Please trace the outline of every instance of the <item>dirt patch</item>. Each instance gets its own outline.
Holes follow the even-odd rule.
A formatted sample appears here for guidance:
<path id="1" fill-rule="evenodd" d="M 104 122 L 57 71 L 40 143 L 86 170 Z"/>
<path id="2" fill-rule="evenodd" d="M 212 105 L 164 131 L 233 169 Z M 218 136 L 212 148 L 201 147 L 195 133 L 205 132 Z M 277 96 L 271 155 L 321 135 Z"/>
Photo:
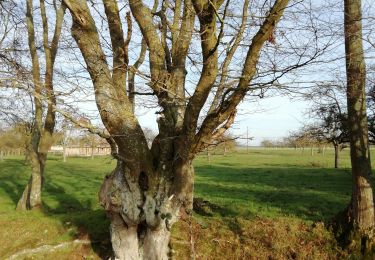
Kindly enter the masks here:
<path id="1" fill-rule="evenodd" d="M 194 198 L 193 201 L 193 211 L 200 215 L 205 216 L 213 216 L 215 212 L 219 212 L 224 210 L 225 209 L 215 204 L 201 198 Z"/>

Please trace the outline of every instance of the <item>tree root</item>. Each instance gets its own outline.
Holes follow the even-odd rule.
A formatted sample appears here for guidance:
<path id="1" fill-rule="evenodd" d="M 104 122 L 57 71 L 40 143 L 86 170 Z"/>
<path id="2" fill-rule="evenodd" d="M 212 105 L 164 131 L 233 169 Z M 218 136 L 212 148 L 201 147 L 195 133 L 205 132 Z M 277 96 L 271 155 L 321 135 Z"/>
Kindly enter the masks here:
<path id="1" fill-rule="evenodd" d="M 375 230 L 360 230 L 357 225 L 353 221 L 351 209 L 349 206 L 346 209 L 338 213 L 331 221 L 328 226 L 332 231 L 340 247 L 341 247 L 345 250 L 347 250 L 351 257 L 353 257 L 356 259 L 373 259 L 373 256 L 375 256 Z"/>
<path id="2" fill-rule="evenodd" d="M 83 244 L 89 244 L 92 242 L 88 240 L 80 240 L 76 239 L 76 240 L 68 242 L 66 242 L 56 245 L 43 245 L 39 247 L 30 249 L 25 249 L 18 252 L 14 254 L 7 258 L 5 259 L 11 260 L 18 259 L 18 258 L 32 255 L 40 253 L 49 252 L 57 250 L 68 247 L 72 245 Z"/>

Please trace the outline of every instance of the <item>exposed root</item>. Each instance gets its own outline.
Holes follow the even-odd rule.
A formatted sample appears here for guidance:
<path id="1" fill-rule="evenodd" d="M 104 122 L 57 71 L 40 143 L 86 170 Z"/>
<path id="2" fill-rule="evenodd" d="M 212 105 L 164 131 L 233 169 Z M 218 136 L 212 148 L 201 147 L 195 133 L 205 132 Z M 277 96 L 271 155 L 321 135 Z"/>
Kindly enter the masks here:
<path id="1" fill-rule="evenodd" d="M 92 243 L 88 240 L 80 240 L 76 239 L 76 240 L 68 242 L 66 242 L 56 245 L 45 245 L 35 248 L 22 250 L 14 254 L 7 258 L 5 258 L 9 260 L 18 259 L 21 257 L 24 257 L 33 255 L 46 252 L 49 252 L 65 248 L 73 245 L 84 244 L 88 244 Z"/>

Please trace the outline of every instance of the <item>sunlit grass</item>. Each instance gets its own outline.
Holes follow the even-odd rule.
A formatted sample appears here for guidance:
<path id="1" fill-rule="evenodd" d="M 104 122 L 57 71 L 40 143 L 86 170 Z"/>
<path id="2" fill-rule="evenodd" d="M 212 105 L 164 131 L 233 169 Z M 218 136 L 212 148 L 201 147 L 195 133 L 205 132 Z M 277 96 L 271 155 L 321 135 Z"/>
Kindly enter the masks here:
<path id="1" fill-rule="evenodd" d="M 331 217 L 346 206 L 350 199 L 351 189 L 351 176 L 350 169 L 344 167 L 349 167 L 349 157 L 346 151 L 342 152 L 342 164 L 340 169 L 333 169 L 333 151 L 328 151 L 324 156 L 317 152 L 313 157 L 308 150 L 303 153 L 299 150 L 283 150 L 260 149 L 251 150 L 249 154 L 240 152 L 227 156 L 220 155 L 212 156 L 210 165 L 204 155 L 199 156 L 195 162 L 196 174 L 195 195 L 209 200 L 214 203 L 224 206 L 226 210 L 225 214 L 247 217 L 255 216 L 268 217 L 294 216 L 306 220 L 324 220 Z"/>

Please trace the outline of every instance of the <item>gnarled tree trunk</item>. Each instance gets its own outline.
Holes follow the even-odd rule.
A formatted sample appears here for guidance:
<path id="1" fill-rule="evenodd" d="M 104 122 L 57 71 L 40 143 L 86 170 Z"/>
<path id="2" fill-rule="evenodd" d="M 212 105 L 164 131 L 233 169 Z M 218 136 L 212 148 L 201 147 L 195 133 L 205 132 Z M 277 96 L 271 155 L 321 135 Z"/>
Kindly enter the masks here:
<path id="1" fill-rule="evenodd" d="M 174 168 L 171 162 L 168 166 L 164 163 L 154 172 L 148 175 L 133 172 L 128 168 L 124 162 L 119 161 L 115 170 L 104 179 L 99 195 L 101 203 L 107 212 L 111 222 L 110 228 L 111 240 L 114 253 L 116 259 L 168 259 L 171 253 L 169 248 L 170 234 L 170 230 L 173 224 L 178 220 L 180 210 L 186 210 L 190 215 L 192 208 L 192 198 L 194 172 L 190 160 Z M 185 179 L 182 184 L 178 178 L 174 179 L 173 176 L 180 176 Z M 172 171 L 180 171 L 178 174 Z"/>

